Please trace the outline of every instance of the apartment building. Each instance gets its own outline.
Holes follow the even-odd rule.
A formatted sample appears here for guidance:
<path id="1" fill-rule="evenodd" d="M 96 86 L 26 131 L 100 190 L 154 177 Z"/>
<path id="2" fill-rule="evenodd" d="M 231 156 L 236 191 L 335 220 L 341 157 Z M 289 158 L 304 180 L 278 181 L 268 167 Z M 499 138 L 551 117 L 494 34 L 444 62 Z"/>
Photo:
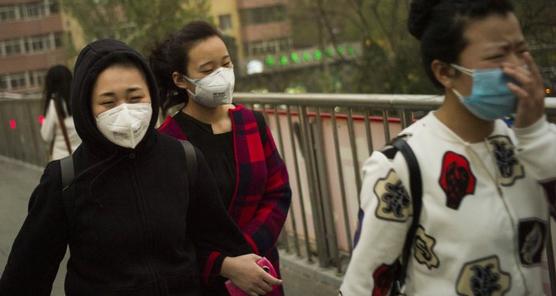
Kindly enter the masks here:
<path id="1" fill-rule="evenodd" d="M 238 49 L 238 60 L 235 65 L 239 64 L 241 74 L 246 73 L 248 63 L 255 61 L 262 61 L 266 55 L 288 51 L 292 48 L 291 27 L 287 11 L 287 0 L 211 0 L 211 14 L 220 30 L 225 34 L 234 38 Z"/>
<path id="2" fill-rule="evenodd" d="M 63 64 L 67 61 L 64 45 L 65 39 L 64 26 L 60 10 L 60 6 L 58 0 L 0 0 L 0 91 L 15 92 L 35 92 L 41 90 L 46 72 L 50 66 L 57 64 Z"/>
<path id="3" fill-rule="evenodd" d="M 73 42 L 77 50 L 85 42 L 78 31 L 79 27 L 73 20 L 62 13 L 59 0 L 0 0 L 0 92 L 32 93 L 42 90 L 45 75 L 48 68 L 56 64 L 67 64 L 68 58 L 65 42 Z M 237 55 L 236 66 L 241 74 L 246 74 L 249 62 L 262 61 L 266 55 L 288 51 L 292 48 L 291 28 L 287 13 L 287 0 L 211 0 L 211 14 L 217 26 L 224 34 L 233 38 Z"/>

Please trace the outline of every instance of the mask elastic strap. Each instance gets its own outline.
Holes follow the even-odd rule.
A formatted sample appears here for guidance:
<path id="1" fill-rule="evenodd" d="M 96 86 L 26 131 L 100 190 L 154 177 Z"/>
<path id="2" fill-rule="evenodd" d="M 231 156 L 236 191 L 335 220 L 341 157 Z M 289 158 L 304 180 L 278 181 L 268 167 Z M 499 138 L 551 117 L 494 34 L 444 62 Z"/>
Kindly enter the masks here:
<path id="1" fill-rule="evenodd" d="M 452 91 L 460 101 L 461 102 L 463 103 L 464 101 L 464 97 L 460 92 L 453 88 L 451 88 Z"/>
<path id="2" fill-rule="evenodd" d="M 453 68 L 462 73 L 471 76 L 473 76 L 474 72 L 473 70 L 460 66 L 456 64 L 450 64 Z M 464 101 L 464 97 L 459 91 L 454 88 L 451 88 L 452 91 L 458 98 L 462 104 Z"/>
<path id="3" fill-rule="evenodd" d="M 182 78 L 188 81 L 189 82 L 194 84 L 197 85 L 198 79 L 192 79 L 188 77 L 184 74 L 182 74 Z"/>
<path id="4" fill-rule="evenodd" d="M 464 74 L 471 76 L 473 76 L 474 72 L 475 71 L 458 65 L 456 64 L 450 64 L 453 68 L 459 71 Z"/>
<path id="5" fill-rule="evenodd" d="M 196 86 L 194 87 L 196 88 L 200 87 L 197 85 L 198 79 L 196 80 L 188 78 L 185 74 L 182 74 L 183 79 L 184 79 L 189 82 Z M 185 88 L 186 91 L 189 96 L 193 97 L 196 95 L 187 88 Z"/>
<path id="6" fill-rule="evenodd" d="M 185 89 L 189 96 L 190 95 L 191 97 L 195 97 L 195 94 L 188 89 Z M 197 85 L 196 88 L 198 87 Z"/>

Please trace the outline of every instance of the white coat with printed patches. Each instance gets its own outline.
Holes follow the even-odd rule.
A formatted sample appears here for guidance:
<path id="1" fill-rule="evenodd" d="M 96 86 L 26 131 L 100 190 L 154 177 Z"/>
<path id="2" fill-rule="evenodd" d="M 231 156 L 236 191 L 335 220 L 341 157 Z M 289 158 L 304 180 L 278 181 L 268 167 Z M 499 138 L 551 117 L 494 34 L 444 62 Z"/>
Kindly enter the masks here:
<path id="1" fill-rule="evenodd" d="M 466 143 L 438 120 L 432 112 L 403 131 L 419 162 L 423 184 L 422 208 L 415 242 L 412 246 L 404 291 L 408 295 L 544 295 L 541 256 L 546 238 L 548 211 L 546 195 L 540 182 L 556 179 L 556 127 L 543 118 L 531 126 L 523 129 L 512 129 L 500 120 L 496 121 L 493 133 L 484 141 L 477 143 Z M 401 255 L 406 235 L 412 221 L 413 213 L 410 194 L 408 169 L 402 154 L 398 152 L 391 160 L 382 152 L 374 152 L 363 167 L 363 184 L 361 192 L 361 209 L 363 213 L 359 228 L 358 240 L 340 290 L 341 296 L 388 295 L 389 271 Z"/>

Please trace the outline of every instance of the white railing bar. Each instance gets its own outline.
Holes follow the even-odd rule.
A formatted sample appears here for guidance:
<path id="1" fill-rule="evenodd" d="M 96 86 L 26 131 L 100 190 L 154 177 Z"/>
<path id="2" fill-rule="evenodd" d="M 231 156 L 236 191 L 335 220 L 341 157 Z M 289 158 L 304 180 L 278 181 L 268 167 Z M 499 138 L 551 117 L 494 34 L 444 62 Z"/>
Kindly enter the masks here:
<path id="1" fill-rule="evenodd" d="M 354 107 L 358 106 L 365 107 L 374 106 L 393 107 L 434 107 L 438 106 L 442 103 L 443 97 L 439 95 L 420 95 L 398 94 L 332 94 L 314 93 L 296 94 L 274 93 L 234 93 L 234 99 L 238 102 L 252 104 L 259 104 L 263 102 L 270 104 L 281 104 L 300 105 L 328 107 L 349 106 Z M 12 102 L 42 99 L 42 95 L 38 93 L 24 95 L 22 98 L 4 98 L 0 93 L 0 102 Z M 551 111 L 556 111 L 556 97 L 546 97 L 546 107 Z"/>

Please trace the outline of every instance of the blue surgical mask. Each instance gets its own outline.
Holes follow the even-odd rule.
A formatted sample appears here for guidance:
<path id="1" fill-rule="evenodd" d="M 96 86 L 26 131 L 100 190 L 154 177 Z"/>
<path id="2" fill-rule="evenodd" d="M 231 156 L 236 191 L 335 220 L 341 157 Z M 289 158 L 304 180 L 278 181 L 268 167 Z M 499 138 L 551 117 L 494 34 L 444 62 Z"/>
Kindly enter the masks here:
<path id="1" fill-rule="evenodd" d="M 517 99 L 506 84 L 512 80 L 499 68 L 485 69 L 478 69 L 472 70 L 455 64 L 451 64 L 455 69 L 473 78 L 473 84 L 470 96 L 464 96 L 456 90 L 452 89 L 465 107 L 474 115 L 484 120 L 491 121 L 508 116 L 516 112 Z"/>

